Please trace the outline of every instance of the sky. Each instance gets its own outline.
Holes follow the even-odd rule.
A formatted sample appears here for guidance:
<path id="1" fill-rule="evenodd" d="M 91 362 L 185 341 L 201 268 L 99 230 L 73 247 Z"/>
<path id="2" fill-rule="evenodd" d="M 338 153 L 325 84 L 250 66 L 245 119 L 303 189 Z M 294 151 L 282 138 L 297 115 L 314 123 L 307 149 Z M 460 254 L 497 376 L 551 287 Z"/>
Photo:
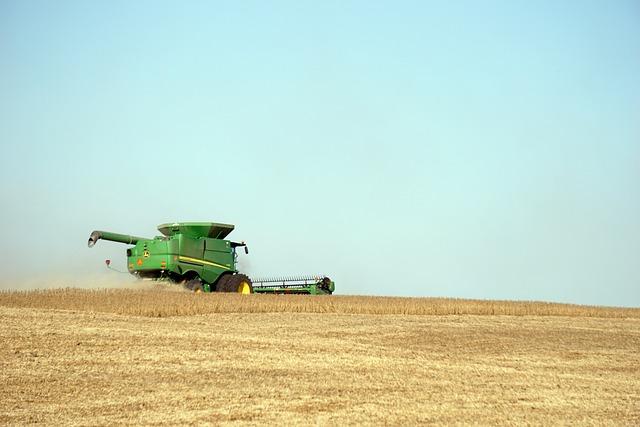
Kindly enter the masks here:
<path id="1" fill-rule="evenodd" d="M 239 260 L 242 271 L 255 276 L 322 272 L 335 280 L 338 294 L 388 295 L 548 301 L 640 307 L 640 4 L 636 1 L 396 1 L 150 2 L 0 1 L 0 246 L 1 288 L 79 286 L 117 273 L 105 269 L 103 260 L 110 257 L 117 268 L 125 269 L 125 245 L 102 241 L 89 250 L 85 242 L 94 229 L 153 237 L 158 224 L 177 221 L 210 221 L 236 224 L 230 238 L 247 241 L 250 253 Z"/>

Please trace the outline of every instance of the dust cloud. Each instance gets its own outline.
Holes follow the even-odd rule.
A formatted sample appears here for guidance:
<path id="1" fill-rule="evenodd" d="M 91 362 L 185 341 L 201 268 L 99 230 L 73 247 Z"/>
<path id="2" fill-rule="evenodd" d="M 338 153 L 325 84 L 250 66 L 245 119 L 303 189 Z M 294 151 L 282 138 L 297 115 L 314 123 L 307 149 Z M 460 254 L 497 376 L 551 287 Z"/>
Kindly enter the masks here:
<path id="1" fill-rule="evenodd" d="M 240 255 L 237 260 L 236 267 L 240 273 L 244 274 L 250 277 L 252 277 L 252 268 L 250 258 L 249 256 L 244 256 Z"/>
<path id="2" fill-rule="evenodd" d="M 24 278 L 16 278 L 0 280 L 0 290 L 25 290 L 73 288 L 86 289 L 148 289 L 158 285 L 156 283 L 137 279 L 127 274 L 114 273 L 116 274 L 86 274 L 78 276 L 73 276 L 61 274 Z"/>

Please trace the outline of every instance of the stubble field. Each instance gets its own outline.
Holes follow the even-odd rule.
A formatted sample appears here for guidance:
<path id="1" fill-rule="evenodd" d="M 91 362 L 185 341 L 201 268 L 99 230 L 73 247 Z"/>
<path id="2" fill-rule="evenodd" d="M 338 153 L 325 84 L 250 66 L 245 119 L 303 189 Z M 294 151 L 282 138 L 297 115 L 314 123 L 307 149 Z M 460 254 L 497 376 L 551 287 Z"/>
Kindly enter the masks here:
<path id="1" fill-rule="evenodd" d="M 402 425 L 424 423 L 451 424 L 640 424 L 640 310 L 573 306 L 556 304 L 402 298 L 239 295 L 196 295 L 164 289 L 87 291 L 70 289 L 33 292 L 0 292 L 0 423 L 12 425 L 33 423 L 91 425 L 138 424 L 385 424 Z"/>

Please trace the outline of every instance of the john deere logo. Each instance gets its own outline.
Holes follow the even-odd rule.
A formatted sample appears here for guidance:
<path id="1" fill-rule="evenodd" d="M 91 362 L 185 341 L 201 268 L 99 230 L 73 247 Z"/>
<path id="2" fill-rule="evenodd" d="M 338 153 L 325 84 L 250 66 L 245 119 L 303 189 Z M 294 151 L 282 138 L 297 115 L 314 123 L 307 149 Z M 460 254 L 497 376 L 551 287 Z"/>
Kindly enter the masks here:
<path id="1" fill-rule="evenodd" d="M 149 251 L 146 249 L 144 249 L 143 253 L 143 257 L 148 258 L 150 255 Z"/>

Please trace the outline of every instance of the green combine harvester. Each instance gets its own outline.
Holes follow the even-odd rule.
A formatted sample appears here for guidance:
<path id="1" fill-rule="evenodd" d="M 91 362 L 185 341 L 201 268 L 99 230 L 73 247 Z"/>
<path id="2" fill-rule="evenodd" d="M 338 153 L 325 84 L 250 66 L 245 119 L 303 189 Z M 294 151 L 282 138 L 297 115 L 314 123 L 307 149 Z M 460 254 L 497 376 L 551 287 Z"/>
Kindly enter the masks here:
<path id="1" fill-rule="evenodd" d="M 92 231 L 87 244 L 92 248 L 99 239 L 134 245 L 126 250 L 128 272 L 139 278 L 177 283 L 194 292 L 231 292 L 244 294 L 255 293 L 292 294 L 304 294 L 319 295 L 332 294 L 336 284 L 324 275 L 254 280 L 236 270 L 237 248 L 242 247 L 247 255 L 249 250 L 244 242 L 233 242 L 224 238 L 234 230 L 234 225 L 202 222 L 162 223 L 157 229 L 163 234 L 152 239 L 102 231 Z M 107 267 L 111 268 L 110 260 L 106 260 Z"/>

